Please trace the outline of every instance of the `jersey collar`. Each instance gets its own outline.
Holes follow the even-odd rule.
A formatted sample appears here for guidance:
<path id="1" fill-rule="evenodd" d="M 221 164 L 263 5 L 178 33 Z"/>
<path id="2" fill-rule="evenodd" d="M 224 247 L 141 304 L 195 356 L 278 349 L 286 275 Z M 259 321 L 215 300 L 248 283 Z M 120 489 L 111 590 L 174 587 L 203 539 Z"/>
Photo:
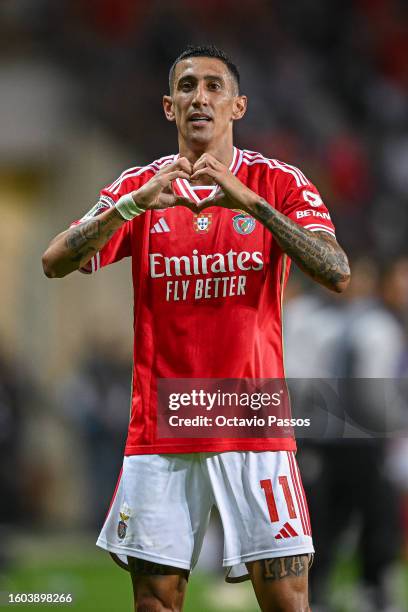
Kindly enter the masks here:
<path id="1" fill-rule="evenodd" d="M 212 185 L 208 186 L 204 185 L 200 186 L 192 186 L 187 179 L 182 179 L 178 178 L 173 183 L 173 189 L 176 194 L 189 199 L 197 203 L 200 203 L 202 199 L 197 192 L 204 191 L 206 192 L 205 197 L 209 197 L 213 198 L 220 191 L 220 187 Z M 234 146 L 233 149 L 233 157 L 229 169 L 234 175 L 236 175 L 242 163 L 242 151 Z M 178 154 L 175 158 L 176 160 L 179 156 Z"/>

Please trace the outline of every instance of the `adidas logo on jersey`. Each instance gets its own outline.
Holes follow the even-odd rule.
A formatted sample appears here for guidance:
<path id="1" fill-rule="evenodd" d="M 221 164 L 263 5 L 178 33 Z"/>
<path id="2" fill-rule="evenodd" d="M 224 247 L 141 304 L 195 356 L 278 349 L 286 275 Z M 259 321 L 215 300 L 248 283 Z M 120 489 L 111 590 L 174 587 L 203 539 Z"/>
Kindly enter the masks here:
<path id="1" fill-rule="evenodd" d="M 297 532 L 294 529 L 287 521 L 275 537 L 275 539 L 280 539 L 294 537 L 298 536 Z"/>
<path id="2" fill-rule="evenodd" d="M 151 234 L 157 233 L 170 232 L 170 229 L 165 219 L 163 218 L 164 217 L 160 218 L 158 222 L 156 222 L 150 231 Z"/>

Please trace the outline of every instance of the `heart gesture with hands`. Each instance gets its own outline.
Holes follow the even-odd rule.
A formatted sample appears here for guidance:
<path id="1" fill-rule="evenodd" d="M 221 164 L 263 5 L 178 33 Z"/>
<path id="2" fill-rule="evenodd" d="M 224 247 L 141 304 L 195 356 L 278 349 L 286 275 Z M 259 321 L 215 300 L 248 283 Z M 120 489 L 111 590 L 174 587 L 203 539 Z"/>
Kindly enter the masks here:
<path id="1" fill-rule="evenodd" d="M 178 159 L 173 163 L 167 165 L 162 169 L 138 190 L 132 192 L 132 197 L 138 208 L 145 210 L 159 210 L 180 205 L 185 206 L 196 213 L 198 206 L 187 198 L 174 194 L 171 187 L 171 183 L 178 178 L 190 180 L 193 170 L 192 164 L 187 158 L 183 157 Z"/>
<path id="2" fill-rule="evenodd" d="M 247 187 L 231 172 L 229 168 L 219 161 L 209 153 L 205 153 L 194 163 L 191 180 L 200 179 L 204 177 L 209 177 L 222 189 L 216 196 L 207 198 L 197 205 L 198 210 L 202 210 L 210 206 L 218 206 L 231 209 L 240 209 L 250 213 L 251 205 L 260 198 L 258 195 Z"/>
<path id="3" fill-rule="evenodd" d="M 132 192 L 132 197 L 138 208 L 145 210 L 159 210 L 177 206 L 184 206 L 197 213 L 211 206 L 216 206 L 233 209 L 237 208 L 250 212 L 251 203 L 258 199 L 257 195 L 243 184 L 226 166 L 209 153 L 205 153 L 192 165 L 188 158 L 182 157 L 161 169 L 153 178 L 136 191 Z M 178 178 L 189 180 L 199 179 L 204 182 L 209 179 L 204 177 L 210 177 L 211 181 L 216 183 L 222 190 L 218 194 L 204 199 L 199 203 L 194 202 L 187 198 L 177 195 L 172 191 L 171 183 Z"/>

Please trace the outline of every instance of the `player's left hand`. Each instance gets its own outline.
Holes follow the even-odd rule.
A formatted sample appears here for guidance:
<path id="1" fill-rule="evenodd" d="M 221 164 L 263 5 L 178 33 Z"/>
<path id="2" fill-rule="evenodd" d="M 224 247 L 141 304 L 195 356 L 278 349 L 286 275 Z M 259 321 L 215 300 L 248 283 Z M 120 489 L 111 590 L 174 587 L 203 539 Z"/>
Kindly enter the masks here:
<path id="1" fill-rule="evenodd" d="M 230 171 L 228 167 L 218 161 L 215 157 L 208 153 L 204 153 L 195 163 L 193 167 L 193 172 L 190 180 L 201 179 L 205 176 L 211 177 L 222 190 L 214 197 L 204 199 L 197 207 L 201 210 L 211 206 L 219 206 L 232 209 L 238 208 L 250 213 L 251 205 L 260 197 L 247 187 Z"/>

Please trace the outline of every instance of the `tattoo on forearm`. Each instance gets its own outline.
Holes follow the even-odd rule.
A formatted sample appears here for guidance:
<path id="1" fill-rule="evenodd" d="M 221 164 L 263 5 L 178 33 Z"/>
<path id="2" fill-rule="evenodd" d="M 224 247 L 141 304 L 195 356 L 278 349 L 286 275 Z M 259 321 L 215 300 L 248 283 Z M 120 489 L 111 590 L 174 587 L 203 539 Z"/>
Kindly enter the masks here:
<path id="1" fill-rule="evenodd" d="M 90 254 L 95 254 L 97 250 L 96 248 L 89 246 L 85 246 L 69 259 L 73 262 L 81 262 L 84 258 Z"/>
<path id="2" fill-rule="evenodd" d="M 97 241 L 102 237 L 106 241 L 115 233 L 116 229 L 108 229 L 107 226 L 112 223 L 110 219 L 106 220 L 92 219 L 71 229 L 71 230 L 67 235 L 65 241 L 66 247 L 71 250 L 72 254 L 70 260 L 74 262 L 81 262 L 82 259 L 87 256 L 96 253 L 98 249 L 96 244 L 92 244 L 92 241 Z"/>
<path id="3" fill-rule="evenodd" d="M 66 246 L 72 250 L 75 251 L 79 249 L 85 245 L 88 241 L 99 237 L 100 230 L 99 225 L 100 224 L 99 220 L 91 220 L 81 224 L 73 228 L 66 238 Z"/>
<path id="4" fill-rule="evenodd" d="M 263 564 L 263 576 L 264 580 L 280 580 L 285 578 L 306 576 L 308 565 L 308 558 L 305 554 L 301 556 L 296 556 L 265 559 L 260 562 Z"/>
<path id="5" fill-rule="evenodd" d="M 297 224 L 289 218 L 273 209 L 265 200 L 261 199 L 255 204 L 255 216 L 272 232 L 280 247 L 306 272 L 312 277 L 324 284 L 332 285 L 347 280 L 349 276 L 349 267 L 346 255 L 334 240 L 321 234 L 311 232 Z"/>

